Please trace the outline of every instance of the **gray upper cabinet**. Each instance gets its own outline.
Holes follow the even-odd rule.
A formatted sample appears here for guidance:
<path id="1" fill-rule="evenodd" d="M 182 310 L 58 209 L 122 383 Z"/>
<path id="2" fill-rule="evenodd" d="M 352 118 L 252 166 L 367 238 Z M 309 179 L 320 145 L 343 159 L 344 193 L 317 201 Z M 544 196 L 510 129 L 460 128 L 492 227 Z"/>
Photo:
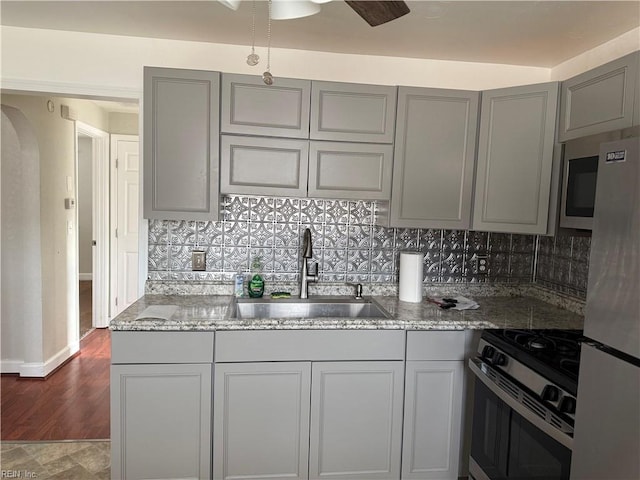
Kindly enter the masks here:
<path id="1" fill-rule="evenodd" d="M 250 75 L 222 74 L 221 132 L 228 133 L 296 138 L 309 138 L 309 113 L 311 82 L 307 80 L 276 78 L 271 86 L 264 84 L 261 77 Z"/>
<path id="2" fill-rule="evenodd" d="M 392 145 L 337 142 L 311 141 L 309 155 L 309 172 L 308 193 L 309 197 L 357 199 L 376 199 L 389 200 L 391 191 L 391 184 L 393 149 Z"/>
<path id="3" fill-rule="evenodd" d="M 144 67 L 144 217 L 153 219 L 210 221 L 219 219 L 219 200 L 218 174 L 219 160 L 219 72 Z"/>
<path id="4" fill-rule="evenodd" d="M 386 223 L 394 227 L 405 227 L 467 229 L 470 223 L 479 99 L 479 92 L 422 88 L 400 87 L 398 93 L 398 110 L 394 152 L 393 183 L 390 216 Z"/>
<path id="5" fill-rule="evenodd" d="M 481 119 L 478 151 L 473 223 L 472 230 L 535 234 L 547 233 L 553 161 L 558 91 L 558 82 L 486 91 L 482 93 Z"/>
<path id="6" fill-rule="evenodd" d="M 562 99 L 560 116 L 561 120 L 558 137 L 561 142 L 580 137 L 629 127 L 634 124 L 634 116 L 639 117 L 638 106 L 638 67 L 640 52 L 635 52 L 562 82 Z M 636 106 L 634 110 L 634 96 Z"/>
<path id="7" fill-rule="evenodd" d="M 247 137 L 232 135 L 221 135 L 221 170 L 220 175 L 221 193 L 227 194 L 270 195 L 305 197 L 307 190 L 307 181 L 309 142 L 305 140 L 255 137 Z"/>
<path id="8" fill-rule="evenodd" d="M 317 140 L 327 140 L 374 143 L 392 143 L 394 136 L 394 125 L 396 105 L 397 86 L 388 86 L 312 81 L 310 138 Z"/>

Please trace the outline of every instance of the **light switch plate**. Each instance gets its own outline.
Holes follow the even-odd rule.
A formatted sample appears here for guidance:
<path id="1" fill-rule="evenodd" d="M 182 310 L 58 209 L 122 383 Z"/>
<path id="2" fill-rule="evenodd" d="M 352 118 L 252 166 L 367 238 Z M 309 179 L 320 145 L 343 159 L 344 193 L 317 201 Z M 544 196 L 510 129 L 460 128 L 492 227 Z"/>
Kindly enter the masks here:
<path id="1" fill-rule="evenodd" d="M 192 253 L 192 271 L 206 271 L 206 253 L 203 251 L 197 251 L 193 250 Z"/>

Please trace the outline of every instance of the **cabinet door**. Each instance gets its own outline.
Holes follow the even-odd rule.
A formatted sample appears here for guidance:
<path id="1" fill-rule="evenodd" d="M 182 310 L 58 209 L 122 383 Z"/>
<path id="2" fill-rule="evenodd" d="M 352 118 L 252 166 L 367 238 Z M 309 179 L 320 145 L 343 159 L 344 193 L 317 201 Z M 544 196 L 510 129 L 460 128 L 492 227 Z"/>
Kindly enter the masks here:
<path id="1" fill-rule="evenodd" d="M 464 361 L 409 361 L 406 365 L 405 400 L 404 432 L 402 462 L 402 478 L 423 480 L 432 479 L 442 480 L 449 479 L 454 480 L 458 478 L 459 471 L 458 464 L 462 446 L 461 431 L 463 372 Z"/>
<path id="2" fill-rule="evenodd" d="M 472 230 L 495 231 L 529 234 L 545 234 L 547 230 L 552 173 L 558 89 L 558 82 L 486 91 L 482 93 L 482 99 L 473 222 Z"/>
<path id="3" fill-rule="evenodd" d="M 223 74 L 222 79 L 221 131 L 225 133 L 232 133 L 308 139 L 309 133 L 309 111 L 311 82 L 307 80 L 289 79 L 275 77 L 273 85 L 268 86 L 262 81 L 262 77 L 249 75 Z"/>
<path id="4" fill-rule="evenodd" d="M 378 143 L 393 143 L 394 131 L 397 87 L 390 86 L 371 85 L 312 81 L 310 139 Z"/>
<path id="5" fill-rule="evenodd" d="M 270 195 L 305 197 L 307 192 L 307 183 L 309 142 L 305 140 L 279 139 L 221 135 L 221 193 L 228 194 Z"/>
<path id="6" fill-rule="evenodd" d="M 145 365 L 111 365 L 111 479 L 200 479 L 205 480 L 211 478 L 211 364 L 149 364 Z"/>
<path id="7" fill-rule="evenodd" d="M 218 480 L 243 478 L 260 479 L 306 479 L 308 474 L 310 379 L 310 363 L 266 363 L 216 364 L 215 371 L 214 434 L 214 478 Z"/>
<path id="8" fill-rule="evenodd" d="M 640 54 L 636 52 L 562 82 L 562 98 L 560 110 L 560 119 L 559 138 L 561 142 L 580 137 L 624 128 L 632 126 L 634 113 L 634 92 L 638 87 L 638 65 Z"/>
<path id="9" fill-rule="evenodd" d="M 342 362 L 314 363 L 312 368 L 311 429 L 309 465 L 309 477 L 313 479 L 328 478 L 373 480 L 378 479 L 397 479 L 400 475 L 400 455 L 402 428 L 403 361 L 384 362 L 374 361 L 370 362 Z"/>
<path id="10" fill-rule="evenodd" d="M 215 72 L 144 67 L 144 218 L 210 221 L 219 218 L 219 194 L 218 179 L 219 157 L 219 73 Z"/>
<path id="11" fill-rule="evenodd" d="M 399 92 L 397 121 L 394 157 L 390 226 L 430 228 L 468 229 L 471 219 L 471 208 L 478 116 L 479 92 L 400 87 Z"/>
<path id="12" fill-rule="evenodd" d="M 389 200 L 391 192 L 391 181 L 393 153 L 392 145 L 337 142 L 310 141 L 308 195 L 312 197 L 356 199 L 374 199 Z"/>

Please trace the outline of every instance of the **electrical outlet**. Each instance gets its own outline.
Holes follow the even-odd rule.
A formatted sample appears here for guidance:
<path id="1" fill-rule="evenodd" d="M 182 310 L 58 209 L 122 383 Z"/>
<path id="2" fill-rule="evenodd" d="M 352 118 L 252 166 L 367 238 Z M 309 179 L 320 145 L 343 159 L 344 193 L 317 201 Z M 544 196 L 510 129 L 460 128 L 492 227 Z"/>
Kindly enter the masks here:
<path id="1" fill-rule="evenodd" d="M 476 258 L 476 271 L 478 275 L 484 275 L 488 274 L 489 267 L 489 263 L 488 256 L 486 255 L 477 255 Z"/>
<path id="2" fill-rule="evenodd" d="M 198 251 L 194 250 L 192 253 L 192 271 L 206 271 L 206 253 L 203 251 Z"/>

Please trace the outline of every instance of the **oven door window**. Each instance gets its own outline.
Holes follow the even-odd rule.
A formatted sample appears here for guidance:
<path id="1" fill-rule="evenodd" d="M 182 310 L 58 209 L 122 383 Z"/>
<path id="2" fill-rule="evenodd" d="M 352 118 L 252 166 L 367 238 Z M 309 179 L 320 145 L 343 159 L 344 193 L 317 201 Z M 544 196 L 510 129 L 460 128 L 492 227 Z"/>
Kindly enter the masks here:
<path id="1" fill-rule="evenodd" d="M 496 480 L 568 480 L 571 458 L 571 451 L 539 430 L 502 401 L 481 382 L 476 380 L 475 389 L 471 456 L 488 478 Z"/>

